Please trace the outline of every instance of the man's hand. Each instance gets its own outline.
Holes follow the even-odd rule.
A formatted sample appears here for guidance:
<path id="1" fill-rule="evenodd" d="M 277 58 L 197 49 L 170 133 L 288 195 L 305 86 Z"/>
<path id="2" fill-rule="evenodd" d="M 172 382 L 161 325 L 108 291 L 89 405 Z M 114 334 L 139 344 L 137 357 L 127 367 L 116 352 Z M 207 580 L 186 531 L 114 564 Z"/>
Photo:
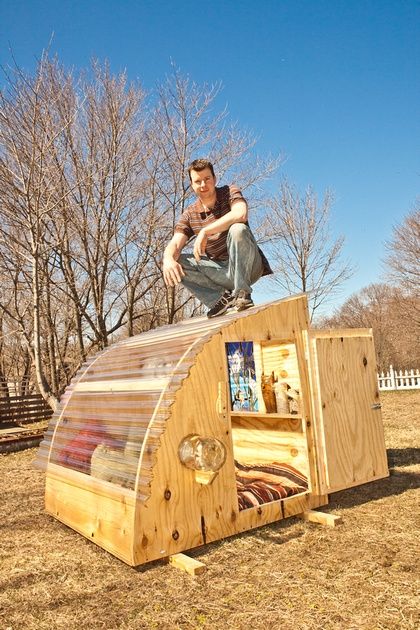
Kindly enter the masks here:
<path id="1" fill-rule="evenodd" d="M 195 241 L 193 250 L 194 258 L 198 261 L 200 261 L 202 255 L 204 255 L 208 237 L 203 228 L 198 234 Z"/>
<path id="2" fill-rule="evenodd" d="M 170 287 L 174 287 L 182 281 L 182 277 L 186 275 L 185 274 L 181 266 L 175 259 L 171 258 L 164 258 L 163 263 L 163 274 L 164 280 L 166 285 Z"/>
<path id="3" fill-rule="evenodd" d="M 180 283 L 185 275 L 181 265 L 178 262 L 179 255 L 189 238 L 185 234 L 177 232 L 173 236 L 171 240 L 166 247 L 164 253 L 163 257 L 162 270 L 165 284 L 170 287 L 174 287 Z"/>

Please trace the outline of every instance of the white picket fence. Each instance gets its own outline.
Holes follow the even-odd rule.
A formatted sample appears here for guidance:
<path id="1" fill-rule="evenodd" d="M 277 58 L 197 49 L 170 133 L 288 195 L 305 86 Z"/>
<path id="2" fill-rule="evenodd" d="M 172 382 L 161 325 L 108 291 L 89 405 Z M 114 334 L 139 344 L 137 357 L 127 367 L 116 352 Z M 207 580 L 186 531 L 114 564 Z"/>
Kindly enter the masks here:
<path id="1" fill-rule="evenodd" d="M 419 370 L 409 370 L 401 371 L 394 370 L 391 364 L 389 372 L 385 373 L 377 374 L 378 380 L 379 391 L 390 390 L 397 390 L 420 389 L 420 374 Z"/>

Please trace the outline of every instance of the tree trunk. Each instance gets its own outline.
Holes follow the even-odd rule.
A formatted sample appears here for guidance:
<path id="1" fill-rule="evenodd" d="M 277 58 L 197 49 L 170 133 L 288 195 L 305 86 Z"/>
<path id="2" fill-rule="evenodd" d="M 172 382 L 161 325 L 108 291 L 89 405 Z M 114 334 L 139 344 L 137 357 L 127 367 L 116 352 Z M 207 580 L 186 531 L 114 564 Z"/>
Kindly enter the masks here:
<path id="1" fill-rule="evenodd" d="M 42 365 L 40 329 L 40 313 L 39 258 L 38 249 L 36 246 L 33 252 L 32 269 L 33 318 L 33 344 L 35 371 L 37 383 L 40 393 L 54 411 L 58 405 L 58 400 L 52 391 L 50 386 L 45 377 Z"/>

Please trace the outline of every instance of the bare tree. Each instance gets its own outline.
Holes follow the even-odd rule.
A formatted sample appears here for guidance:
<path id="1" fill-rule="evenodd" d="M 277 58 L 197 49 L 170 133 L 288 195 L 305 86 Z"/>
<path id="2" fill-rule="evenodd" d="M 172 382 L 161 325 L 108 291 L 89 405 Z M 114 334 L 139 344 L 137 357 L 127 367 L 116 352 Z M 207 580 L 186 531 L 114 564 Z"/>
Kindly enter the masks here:
<path id="1" fill-rule="evenodd" d="M 336 310 L 331 317 L 323 318 L 319 323 L 319 327 L 367 327 L 373 329 L 378 366 L 382 370 L 388 368 L 390 364 L 399 369 L 408 369 L 418 366 L 420 362 L 420 325 L 410 318 L 405 317 L 405 313 L 411 311 L 413 298 L 397 287 L 387 284 L 371 284 L 348 298 L 340 308 Z"/>
<path id="2" fill-rule="evenodd" d="M 42 395 L 53 408 L 57 405 L 57 398 L 46 375 L 42 361 L 43 345 L 41 304 L 44 291 L 49 289 L 43 284 L 45 264 L 51 254 L 51 248 L 48 238 L 48 225 L 60 200 L 53 183 L 61 178 L 62 165 L 52 159 L 52 148 L 60 139 L 66 124 L 55 116 L 57 102 L 65 96 L 70 80 L 62 73 L 57 64 L 43 57 L 40 62 L 35 77 L 26 76 L 17 67 L 8 83 L 8 93 L 2 92 L 0 96 L 1 123 L 0 128 L 0 163 L 1 217 L 0 234 L 3 244 L 7 244 L 8 257 L 15 261 L 15 269 L 20 270 L 21 278 L 15 278 L 30 287 L 31 301 L 31 329 L 25 328 L 22 312 L 18 317 L 17 321 L 26 340 L 34 365 L 38 387 Z M 54 90 L 50 78 L 53 73 L 60 73 L 60 90 Z"/>
<path id="3" fill-rule="evenodd" d="M 254 159 L 251 154 L 256 139 L 227 122 L 227 111 L 212 111 L 221 86 L 197 86 L 175 70 L 172 76 L 155 91 L 148 103 L 140 85 L 128 84 L 125 74 L 112 76 L 107 66 L 94 63 L 89 74 L 72 75 L 44 54 L 33 77 L 16 68 L 6 75 L 6 88 L 0 95 L 0 312 L 7 337 L 0 347 L 0 383 L 20 373 L 22 387 L 35 385 L 52 407 L 76 370 L 93 349 L 104 348 L 116 338 L 193 315 L 201 308 L 185 289 L 175 293 L 165 288 L 161 272 L 161 256 L 179 215 L 191 198 L 187 169 L 189 161 L 200 155 L 209 155 L 221 176 L 231 177 L 251 192 L 277 167 L 279 161 Z"/>
<path id="4" fill-rule="evenodd" d="M 320 204 L 316 194 L 312 188 L 308 188 L 305 194 L 301 195 L 290 183 L 284 180 L 280 187 L 279 193 L 269 201 L 269 209 L 260 231 L 262 241 L 269 243 L 270 253 L 270 260 L 274 261 L 274 275 L 271 281 L 275 286 L 290 293 L 307 292 L 309 296 L 311 319 L 318 308 L 340 290 L 342 284 L 352 275 L 353 271 L 349 263 L 342 261 L 343 237 L 332 238 L 330 227 L 330 211 L 333 201 L 332 195 L 328 190 Z"/>
<path id="5" fill-rule="evenodd" d="M 0 310 L 0 398 L 9 398 L 8 382 L 7 378 L 6 373 L 7 368 L 4 355 L 4 337 L 3 333 L 4 325 L 3 327 L 4 315 Z"/>
<path id="6" fill-rule="evenodd" d="M 408 290 L 418 293 L 420 285 L 420 198 L 416 203 L 414 208 L 404 219 L 401 225 L 394 227 L 392 240 L 385 244 L 388 251 L 388 255 L 385 260 L 388 266 L 390 279 L 395 281 Z"/>
<path id="7" fill-rule="evenodd" d="M 144 119 L 142 111 L 143 91 L 137 86 L 128 86 L 125 75 L 111 76 L 108 66 L 93 65 L 93 78 L 81 81 L 81 102 L 74 124 L 67 127 L 66 141 L 69 153 L 65 185 L 71 192 L 63 198 L 60 221 L 56 222 L 57 257 L 61 271 L 66 280 L 64 289 L 73 301 L 79 329 L 79 345 L 84 355 L 84 337 L 88 337 L 94 346 L 102 348 L 109 344 L 109 337 L 128 322 L 130 333 L 132 329 L 133 306 L 155 281 L 156 271 L 151 270 L 150 263 L 153 247 L 154 210 L 147 201 L 147 182 L 143 172 L 145 144 L 143 140 Z M 88 324 L 89 332 L 82 330 L 83 321 Z"/>
<path id="8" fill-rule="evenodd" d="M 19 329 L 16 328 L 14 321 L 9 319 L 6 313 L 1 312 L 0 317 L 0 397 L 8 397 L 15 394 L 24 395 L 30 392 L 34 383 L 32 376 L 32 362 L 28 350 L 27 344 L 22 341 L 22 335 Z"/>

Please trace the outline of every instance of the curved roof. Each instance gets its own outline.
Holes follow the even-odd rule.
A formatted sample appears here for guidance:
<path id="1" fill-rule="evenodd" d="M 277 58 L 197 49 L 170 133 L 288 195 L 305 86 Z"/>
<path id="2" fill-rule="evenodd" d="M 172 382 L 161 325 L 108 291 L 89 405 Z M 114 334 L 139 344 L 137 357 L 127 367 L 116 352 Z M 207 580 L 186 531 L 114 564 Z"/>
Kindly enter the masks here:
<path id="1" fill-rule="evenodd" d="M 131 490 L 135 487 L 138 467 L 147 434 L 148 449 L 156 449 L 178 389 L 190 370 L 197 354 L 208 340 L 222 328 L 240 318 L 255 313 L 269 305 L 265 304 L 240 313 L 229 314 L 212 319 L 204 317 L 188 319 L 174 325 L 167 325 L 118 342 L 89 359 L 80 369 L 66 390 L 50 422 L 45 438 L 39 448 L 36 465 L 45 469 L 49 463 L 56 464 L 108 481 Z"/>

